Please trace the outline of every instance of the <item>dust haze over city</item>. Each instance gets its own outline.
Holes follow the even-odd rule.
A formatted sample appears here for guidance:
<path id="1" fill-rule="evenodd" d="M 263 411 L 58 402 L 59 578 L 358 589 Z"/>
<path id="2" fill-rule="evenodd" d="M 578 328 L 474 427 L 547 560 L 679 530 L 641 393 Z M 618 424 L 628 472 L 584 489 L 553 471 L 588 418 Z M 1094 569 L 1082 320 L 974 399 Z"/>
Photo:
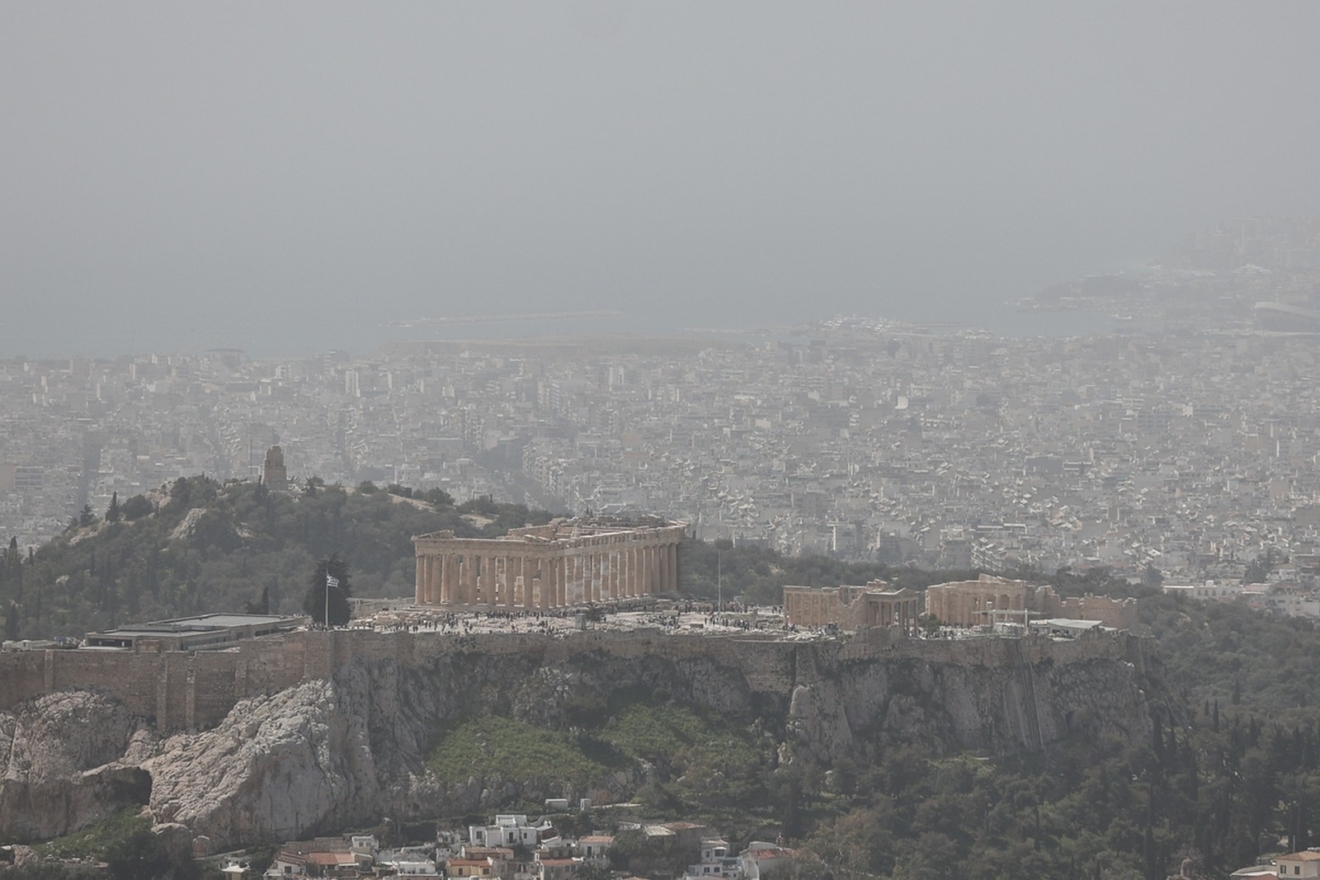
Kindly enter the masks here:
<path id="1" fill-rule="evenodd" d="M 1139 880 L 1320 877 L 1320 346 L 1320 70 L 1316 3 L 1080 4 L 23 4 L 0 1 L 0 874 L 24 878 L 441 877 L 478 880 Z"/>
<path id="2" fill-rule="evenodd" d="M 516 327 L 517 333 L 731 328 L 860 314 L 926 321 L 957 319 L 1010 328 L 998 307 L 1051 283 L 1141 266 L 1197 231 L 1234 218 L 1310 216 L 1320 184 L 1311 170 L 1320 119 L 1311 44 L 1320 16 L 1312 4 L 840 4 L 821 9 L 791 4 L 322 5 L 318 6 L 132 4 L 93 8 L 10 3 L 3 8 L 0 174 L 4 203 L 0 278 L 5 306 L 0 352 L 41 357 L 234 347 L 259 355 L 304 355 L 336 347 L 358 352 L 402 334 L 379 325 L 414 318 L 614 310 L 621 315 Z M 466 325 L 465 334 L 508 334 L 510 328 Z"/>

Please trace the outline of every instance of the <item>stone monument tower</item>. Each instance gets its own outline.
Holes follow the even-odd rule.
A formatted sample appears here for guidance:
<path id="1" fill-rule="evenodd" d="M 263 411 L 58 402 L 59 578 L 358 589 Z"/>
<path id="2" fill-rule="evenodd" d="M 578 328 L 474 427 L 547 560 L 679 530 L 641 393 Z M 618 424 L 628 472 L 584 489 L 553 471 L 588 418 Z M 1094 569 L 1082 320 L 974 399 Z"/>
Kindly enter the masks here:
<path id="1" fill-rule="evenodd" d="M 269 489 L 275 491 L 285 491 L 288 487 L 288 479 L 282 450 L 280 446 L 274 445 L 267 450 L 263 464 L 261 482 Z"/>

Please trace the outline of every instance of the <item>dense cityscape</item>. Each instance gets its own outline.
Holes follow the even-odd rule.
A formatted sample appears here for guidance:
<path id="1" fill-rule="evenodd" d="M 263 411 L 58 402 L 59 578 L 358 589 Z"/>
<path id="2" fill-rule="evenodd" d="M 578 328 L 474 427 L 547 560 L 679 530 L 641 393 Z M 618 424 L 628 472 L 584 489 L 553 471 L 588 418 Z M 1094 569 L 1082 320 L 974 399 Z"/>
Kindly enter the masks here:
<path id="1" fill-rule="evenodd" d="M 1134 329 L 1094 336 L 995 336 L 965 328 L 929 328 L 855 317 L 728 338 L 570 338 L 397 344 L 363 357 L 339 351 L 304 360 L 252 359 L 235 350 L 128 356 L 110 361 L 9 359 L 0 364 L 0 532 L 35 547 L 62 531 L 86 504 L 95 512 L 185 474 L 255 480 L 267 447 L 281 444 L 291 478 L 443 489 L 459 501 L 486 495 L 573 513 L 643 511 L 691 522 L 697 537 L 763 544 L 783 552 L 949 568 L 1013 569 L 1105 566 L 1122 575 L 1182 583 L 1272 581 L 1306 591 L 1320 572 L 1320 485 L 1316 480 L 1315 335 L 1267 331 L 1263 304 L 1283 302 L 1303 313 L 1315 291 L 1320 249 L 1314 223 L 1228 223 L 1142 272 L 1058 286 L 1023 304 L 1024 321 L 1043 310 L 1070 307 L 1130 319 Z"/>

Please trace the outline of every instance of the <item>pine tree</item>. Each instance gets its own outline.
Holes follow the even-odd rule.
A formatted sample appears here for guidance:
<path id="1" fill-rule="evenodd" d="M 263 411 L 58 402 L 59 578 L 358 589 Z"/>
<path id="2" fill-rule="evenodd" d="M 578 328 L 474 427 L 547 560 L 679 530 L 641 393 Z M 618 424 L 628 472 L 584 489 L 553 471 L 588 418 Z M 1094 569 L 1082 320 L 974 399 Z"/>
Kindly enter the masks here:
<path id="1" fill-rule="evenodd" d="M 113 492 L 111 501 L 105 515 L 105 520 L 109 523 L 115 523 L 119 521 L 121 517 L 120 505 L 117 499 L 117 492 Z"/>

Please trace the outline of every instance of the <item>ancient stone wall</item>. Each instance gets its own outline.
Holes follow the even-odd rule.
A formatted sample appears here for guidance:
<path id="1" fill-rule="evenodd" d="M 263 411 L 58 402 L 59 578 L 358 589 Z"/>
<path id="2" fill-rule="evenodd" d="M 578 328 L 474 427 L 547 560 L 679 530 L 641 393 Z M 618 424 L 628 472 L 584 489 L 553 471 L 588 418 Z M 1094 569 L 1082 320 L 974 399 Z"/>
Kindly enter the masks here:
<path id="1" fill-rule="evenodd" d="M 559 638 L 534 634 L 419 634 L 360 631 L 300 632 L 251 640 L 228 650 L 189 652 L 53 650 L 0 653 L 0 709 L 7 710 L 25 700 L 58 690 L 92 690 L 115 696 L 134 714 L 153 719 L 160 729 L 204 728 L 217 724 L 240 698 L 280 691 L 306 681 L 326 679 L 355 661 L 393 661 L 402 666 L 425 668 L 448 656 L 467 653 L 495 656 L 529 655 L 544 665 L 562 664 L 585 653 L 627 659 L 653 655 L 676 661 L 703 659 L 737 672 L 754 692 L 787 695 L 803 680 L 827 674 L 841 663 L 885 659 L 908 659 L 970 667 L 1007 667 L 1041 663 L 1068 664 L 1097 659 L 1124 660 L 1144 667 L 1143 641 L 1126 633 L 1092 631 L 1072 640 L 1058 641 L 1042 636 L 1013 639 L 924 640 L 907 637 L 899 627 L 869 630 L 852 638 L 809 641 L 764 638 L 666 635 L 658 631 L 587 632 Z"/>
<path id="2" fill-rule="evenodd" d="M 786 622 L 796 627 L 818 628 L 833 625 L 843 630 L 853 632 L 872 627 L 897 625 L 914 630 L 921 610 L 921 594 L 914 590 L 903 589 L 891 590 L 883 580 L 874 580 L 866 585 L 817 588 L 800 586 L 784 586 L 783 591 L 783 605 Z"/>
<path id="3" fill-rule="evenodd" d="M 1061 600 L 1058 616 L 1081 620 L 1097 620 L 1108 626 L 1120 629 L 1132 629 L 1139 623 L 1137 603 L 1136 598 L 1127 598 L 1121 599 L 1087 594 L 1081 597 L 1071 597 Z"/>

